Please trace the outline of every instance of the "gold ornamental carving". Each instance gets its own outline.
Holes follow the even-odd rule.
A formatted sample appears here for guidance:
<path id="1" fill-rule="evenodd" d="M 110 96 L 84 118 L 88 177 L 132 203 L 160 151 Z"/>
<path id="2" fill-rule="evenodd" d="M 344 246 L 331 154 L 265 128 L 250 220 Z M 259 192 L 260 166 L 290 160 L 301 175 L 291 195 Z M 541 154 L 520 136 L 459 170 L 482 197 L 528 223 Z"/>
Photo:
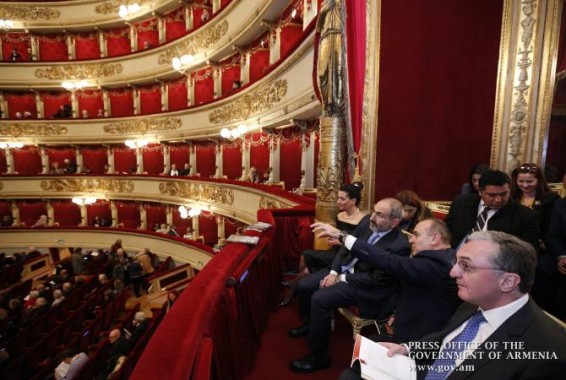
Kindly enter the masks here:
<path id="1" fill-rule="evenodd" d="M 338 176 L 337 174 L 341 169 L 337 167 L 327 167 L 325 168 L 320 168 L 318 177 L 317 182 L 317 198 L 325 202 L 331 203 L 336 202 L 337 198 L 337 188 L 339 188 Z"/>
<path id="2" fill-rule="evenodd" d="M 158 62 L 160 65 L 167 64 L 171 64 L 171 60 L 175 57 L 186 54 L 194 55 L 210 47 L 218 42 L 226 33 L 228 29 L 228 23 L 226 20 L 206 28 L 199 32 L 192 34 L 185 40 L 174 47 L 167 50 L 162 54 L 159 55 Z"/>
<path id="3" fill-rule="evenodd" d="M 261 196 L 259 203 L 259 209 L 274 209 L 281 208 L 281 206 L 279 202 L 275 200 L 269 198 L 265 196 Z"/>
<path id="4" fill-rule="evenodd" d="M 0 182 L 0 190 L 2 190 L 4 186 L 2 182 Z"/>
<path id="5" fill-rule="evenodd" d="M 127 1 L 125 2 L 124 2 L 116 0 L 117 1 L 112 1 L 101 3 L 103 4 L 98 4 L 95 8 L 95 13 L 100 14 L 106 15 L 109 14 L 117 14 L 119 10 L 119 6 L 124 3 L 127 5 L 131 3 Z M 130 2 L 132 3 L 136 3 L 141 6 L 148 2 L 147 0 L 137 0 L 135 1 Z"/>
<path id="6" fill-rule="evenodd" d="M 283 79 L 268 84 L 257 89 L 223 106 L 216 109 L 209 114 L 209 121 L 215 124 L 224 124 L 247 119 L 251 115 L 268 110 L 281 101 L 286 94 L 287 90 L 287 81 Z"/>
<path id="7" fill-rule="evenodd" d="M 111 134 L 142 134 L 175 130 L 180 128 L 182 124 L 181 119 L 177 118 L 161 118 L 159 119 L 145 119 L 128 121 L 113 123 L 104 126 L 104 132 Z"/>
<path id="8" fill-rule="evenodd" d="M 22 6 L 2 5 L 0 8 L 0 18 L 5 19 L 27 21 L 45 20 L 49 20 L 56 19 L 60 17 L 60 12 L 54 9 L 45 7 L 27 6 Z"/>
<path id="9" fill-rule="evenodd" d="M 54 124 L 34 123 L 27 123 L 23 124 L 13 123 L 0 123 L 0 136 L 5 137 L 23 137 L 46 136 L 58 136 L 67 134 L 68 131 L 66 127 Z"/>
<path id="10" fill-rule="evenodd" d="M 95 63 L 93 64 L 69 65 L 54 66 L 44 69 L 37 69 L 34 74 L 36 78 L 53 80 L 76 79 L 104 78 L 114 76 L 122 73 L 123 69 L 122 65 L 118 63 Z"/>
<path id="11" fill-rule="evenodd" d="M 134 181 L 113 179 L 79 178 L 81 179 L 63 179 L 45 180 L 41 181 L 40 185 L 43 191 L 66 192 L 106 192 L 131 193 L 134 189 Z"/>
<path id="12" fill-rule="evenodd" d="M 234 195 L 233 190 L 222 187 L 208 184 L 181 182 L 164 182 L 159 184 L 159 189 L 162 195 L 174 196 L 184 198 L 193 201 L 212 202 L 230 206 L 234 205 Z"/>

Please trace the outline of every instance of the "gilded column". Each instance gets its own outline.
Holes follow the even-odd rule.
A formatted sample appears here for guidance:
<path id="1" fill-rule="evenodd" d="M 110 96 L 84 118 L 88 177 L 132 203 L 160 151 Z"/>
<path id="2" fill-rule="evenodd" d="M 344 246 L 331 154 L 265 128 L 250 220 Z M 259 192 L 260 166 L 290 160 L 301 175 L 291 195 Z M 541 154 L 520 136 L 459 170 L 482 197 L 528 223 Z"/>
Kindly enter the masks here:
<path id="1" fill-rule="evenodd" d="M 162 112 L 165 112 L 169 110 L 168 97 L 168 91 L 169 85 L 161 81 L 160 84 L 161 107 Z"/>
<path id="2" fill-rule="evenodd" d="M 9 111 L 7 102 L 6 101 L 4 97 L 4 92 L 2 91 L 0 91 L 0 114 L 2 119 L 4 119 L 8 118 Z M 0 48 L 1 50 L 1 45 Z"/>
<path id="3" fill-rule="evenodd" d="M 185 26 L 187 32 L 193 28 L 193 10 L 192 6 L 185 6 Z"/>
<path id="4" fill-rule="evenodd" d="M 188 107 L 194 104 L 194 79 L 187 75 L 187 105 Z"/>
<path id="5" fill-rule="evenodd" d="M 129 25 L 129 34 L 131 50 L 132 53 L 137 51 L 138 50 L 137 31 L 137 30 L 134 25 Z"/>
<path id="6" fill-rule="evenodd" d="M 189 150 L 190 154 L 189 158 L 190 166 L 190 175 L 194 177 L 197 173 L 196 147 L 195 147 L 193 142 L 189 142 Z"/>
<path id="7" fill-rule="evenodd" d="M 112 112 L 111 104 L 108 92 L 108 90 L 104 88 L 102 89 L 103 101 L 103 105 L 104 109 L 103 112 L 105 117 L 107 117 L 111 116 Z"/>
<path id="8" fill-rule="evenodd" d="M 144 172 L 143 150 L 143 148 L 139 147 L 137 148 L 136 149 L 136 153 L 137 169 L 136 173 L 139 174 L 143 174 Z"/>
<path id="9" fill-rule="evenodd" d="M 7 147 L 3 150 L 5 151 L 5 155 L 7 166 L 7 170 L 6 174 L 14 174 L 14 164 L 13 157 L 12 153 L 11 148 Z"/>
<path id="10" fill-rule="evenodd" d="M 134 115 L 139 115 L 141 110 L 140 96 L 140 92 L 138 88 L 134 88 L 133 91 L 133 99 Z"/>
<path id="11" fill-rule="evenodd" d="M 107 57 L 108 53 L 107 52 L 107 43 L 106 39 L 102 30 L 98 30 L 98 38 L 100 53 L 100 57 L 103 58 Z"/>
<path id="12" fill-rule="evenodd" d="M 272 64 L 278 61 L 280 57 L 281 45 L 280 41 L 281 39 L 281 26 L 274 28 L 273 29 L 270 34 L 270 64 Z"/>
<path id="13" fill-rule="evenodd" d="M 269 159 L 269 164 L 270 174 L 269 178 L 274 182 L 279 182 L 280 180 L 280 139 L 272 134 L 271 133 L 269 141 L 269 150 L 270 154 Z"/>
<path id="14" fill-rule="evenodd" d="M 218 216 L 217 219 L 217 231 L 218 235 L 217 235 L 219 240 L 221 239 L 225 239 L 225 221 L 224 217 L 220 216 Z"/>
<path id="15" fill-rule="evenodd" d="M 158 40 L 160 44 L 164 44 L 166 41 L 166 24 L 162 17 L 160 16 L 157 17 L 158 25 Z"/>
<path id="16" fill-rule="evenodd" d="M 47 212 L 48 222 L 48 226 L 54 226 L 55 222 L 54 217 L 54 210 L 51 203 L 51 200 L 47 200 L 46 208 Z"/>
<path id="17" fill-rule="evenodd" d="M 167 174 L 169 172 L 171 163 L 170 151 L 170 147 L 166 145 L 162 145 L 163 152 L 164 158 L 164 167 L 163 174 Z M 178 168 L 179 170 L 182 168 Z"/>
<path id="18" fill-rule="evenodd" d="M 116 205 L 114 201 L 111 201 L 110 203 L 110 207 L 111 213 L 112 223 L 111 227 L 117 227 L 118 223 L 119 225 L 118 215 L 118 211 Z"/>
<path id="19" fill-rule="evenodd" d="M 114 174 L 115 172 L 114 152 L 113 148 L 109 146 L 107 149 L 107 154 L 108 170 L 106 174 Z"/>
<path id="20" fill-rule="evenodd" d="M 75 60 L 76 58 L 75 41 L 75 37 L 71 34 L 67 34 L 66 36 L 67 48 L 69 60 Z"/>
<path id="21" fill-rule="evenodd" d="M 83 173 L 84 170 L 83 165 L 84 167 L 83 156 L 78 146 L 75 149 L 75 155 L 77 167 L 77 173 Z"/>
<path id="22" fill-rule="evenodd" d="M 42 174 L 49 174 L 50 169 L 49 162 L 49 158 L 47 154 L 46 155 L 45 147 L 40 147 L 40 154 L 42 166 Z"/>
<path id="23" fill-rule="evenodd" d="M 79 204 L 81 219 L 81 224 L 80 222 L 79 226 L 86 226 L 88 225 L 87 220 L 87 208 L 85 204 L 81 204 L 80 206 Z"/>
<path id="24" fill-rule="evenodd" d="M 40 59 L 39 52 L 39 46 L 37 38 L 37 36 L 31 35 L 30 38 L 30 42 L 32 54 L 32 60 L 34 60 L 35 61 Z"/>
<path id="25" fill-rule="evenodd" d="M 214 176 L 214 178 L 221 178 L 223 174 L 223 146 L 219 140 L 216 141 L 215 154 L 216 152 L 215 160 L 216 170 Z"/>
<path id="26" fill-rule="evenodd" d="M 39 119 L 44 118 L 44 107 L 43 102 L 41 98 L 40 93 L 36 91 L 35 93 L 36 105 L 37 112 L 37 116 Z"/>
<path id="27" fill-rule="evenodd" d="M 142 207 L 144 206 L 140 204 L 139 207 L 140 220 L 140 224 L 139 229 L 144 230 L 148 229 L 147 228 L 147 215 L 145 207 Z"/>

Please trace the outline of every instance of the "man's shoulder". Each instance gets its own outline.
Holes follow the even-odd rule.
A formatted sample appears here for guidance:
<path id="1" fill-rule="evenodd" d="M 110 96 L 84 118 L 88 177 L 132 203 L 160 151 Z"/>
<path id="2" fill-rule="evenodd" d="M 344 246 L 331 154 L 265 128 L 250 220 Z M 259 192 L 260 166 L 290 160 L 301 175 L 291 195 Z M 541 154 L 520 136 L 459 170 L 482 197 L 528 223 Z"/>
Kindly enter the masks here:
<path id="1" fill-rule="evenodd" d="M 478 205 L 481 199 L 479 195 L 477 194 L 462 194 L 455 197 L 454 197 L 451 203 L 451 207 L 455 205 L 458 206 L 474 205 Z"/>

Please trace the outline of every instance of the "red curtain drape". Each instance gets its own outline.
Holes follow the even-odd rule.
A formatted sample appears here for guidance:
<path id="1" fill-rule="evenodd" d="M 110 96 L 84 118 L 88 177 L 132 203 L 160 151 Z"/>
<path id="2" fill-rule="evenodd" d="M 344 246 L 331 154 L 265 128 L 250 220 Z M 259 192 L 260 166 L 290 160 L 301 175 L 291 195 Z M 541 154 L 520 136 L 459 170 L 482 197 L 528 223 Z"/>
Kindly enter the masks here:
<path id="1" fill-rule="evenodd" d="M 22 223 L 28 227 L 32 226 L 38 220 L 41 215 L 47 215 L 47 211 L 46 204 L 41 201 L 18 201 L 16 204 L 19 211 L 20 217 L 20 223 Z"/>
<path id="2" fill-rule="evenodd" d="M 180 80 L 173 82 L 168 85 L 168 101 L 169 111 L 181 110 L 187 108 L 188 99 L 187 92 L 187 85 L 185 77 L 180 79 Z"/>
<path id="3" fill-rule="evenodd" d="M 99 201 L 95 203 L 86 206 L 87 212 L 87 222 L 89 226 L 92 226 L 94 218 L 97 216 L 105 219 L 110 222 L 112 219 L 110 204 L 110 202 L 106 201 Z"/>
<path id="4" fill-rule="evenodd" d="M 209 67 L 202 70 L 197 71 L 193 76 L 195 81 L 194 88 L 194 95 L 195 105 L 198 105 L 210 102 L 214 100 L 214 80 L 212 76 L 212 69 Z"/>
<path id="5" fill-rule="evenodd" d="M 289 141 L 282 141 L 280 145 L 280 180 L 284 181 L 287 190 L 291 190 L 299 187 L 301 178 L 301 164 L 302 150 L 300 136 L 294 138 Z"/>
<path id="6" fill-rule="evenodd" d="M 158 175 L 164 172 L 164 158 L 162 146 L 158 144 L 153 145 L 149 145 L 143 148 L 142 156 L 143 154 L 144 172 L 150 175 Z"/>
<path id="7" fill-rule="evenodd" d="M 215 160 L 215 152 L 216 148 L 215 144 L 211 143 L 206 143 L 201 143 L 195 144 L 196 154 L 197 168 L 197 173 L 199 173 L 202 178 L 208 178 L 214 174 L 216 165 Z"/>
<path id="8" fill-rule="evenodd" d="M 106 31 L 104 33 L 104 37 L 106 41 L 108 57 L 120 56 L 130 54 L 131 50 L 131 46 L 129 36 L 129 28 L 124 28 L 122 29 L 117 29 Z"/>
<path id="9" fill-rule="evenodd" d="M 81 222 L 80 207 L 70 201 L 64 200 L 59 201 L 52 201 L 51 204 L 53 208 L 54 214 L 54 222 L 58 223 L 61 227 L 68 226 L 78 226 Z"/>
<path id="10" fill-rule="evenodd" d="M 31 48 L 31 39 L 29 34 L 25 33 L 6 33 L 1 35 L 2 43 L 2 49 L 4 61 L 10 61 L 11 54 L 14 47 L 17 51 L 17 53 L 21 55 L 21 61 L 30 61 L 29 56 L 28 49 Z"/>
<path id="11" fill-rule="evenodd" d="M 37 36 L 39 51 L 39 56 L 41 61 L 67 61 L 69 58 L 67 43 L 65 35 L 56 35 L 52 36 L 46 35 L 41 36 Z"/>
<path id="12" fill-rule="evenodd" d="M 139 87 L 140 99 L 140 105 L 141 107 L 140 114 L 144 115 L 162 112 L 161 95 L 160 85 L 151 85 L 149 86 Z"/>
<path id="13" fill-rule="evenodd" d="M 4 98 L 6 101 L 9 109 L 8 116 L 11 120 L 16 118 L 16 113 L 20 113 L 22 116 L 26 112 L 31 113 L 31 118 L 37 118 L 37 106 L 36 101 L 35 94 L 30 92 L 4 92 Z"/>
<path id="14" fill-rule="evenodd" d="M 176 39 L 186 34 L 185 26 L 184 9 L 183 7 L 171 12 L 165 16 L 165 21 L 166 41 L 168 42 Z"/>
<path id="15" fill-rule="evenodd" d="M 84 147 L 80 149 L 83 159 L 83 167 L 89 169 L 91 174 L 105 174 L 105 167 L 108 163 L 107 149 L 104 147 Z"/>
<path id="16" fill-rule="evenodd" d="M 266 171 L 269 167 L 269 144 L 268 135 L 261 133 L 257 133 L 246 137 L 247 141 L 251 141 L 250 154 L 250 166 L 254 166 L 258 171 L 260 177 L 260 181 L 263 181 Z"/>
<path id="17" fill-rule="evenodd" d="M 269 48 L 256 48 L 252 53 L 250 59 L 250 82 L 256 81 L 264 76 L 268 71 L 270 69 L 269 64 L 270 55 Z M 267 46 L 267 43 L 264 44 Z"/>
<path id="18" fill-rule="evenodd" d="M 77 60 L 99 59 L 101 55 L 100 52 L 100 47 L 98 35 L 97 33 L 91 33 L 83 34 L 77 33 L 79 34 L 75 34 L 75 56 Z"/>
<path id="19" fill-rule="evenodd" d="M 114 168 L 116 173 L 131 173 L 137 171 L 137 167 L 136 150 L 125 147 L 116 147 L 113 149 L 114 159 Z"/>
<path id="20" fill-rule="evenodd" d="M 134 110 L 133 97 L 132 90 L 128 89 L 122 89 L 118 90 L 109 90 L 109 96 L 111 107 L 111 117 L 118 117 L 131 116 L 134 114 Z"/>
<path id="21" fill-rule="evenodd" d="M 132 202 L 116 202 L 116 206 L 118 217 L 118 223 L 123 225 L 126 228 L 139 228 L 141 219 L 138 205 Z"/>
<path id="22" fill-rule="evenodd" d="M 236 179 L 240 178 L 242 171 L 242 161 L 241 144 L 240 142 L 232 144 L 223 144 L 223 158 L 223 174 L 227 176 L 228 179 Z"/>
<path id="23" fill-rule="evenodd" d="M 561 27 L 561 32 L 560 36 L 558 56 L 557 63 L 557 72 L 560 72 L 566 70 L 566 39 L 565 37 L 566 33 L 564 32 L 566 29 L 566 3 L 562 10 Z"/>
<path id="24" fill-rule="evenodd" d="M 104 110 L 102 91 L 98 90 L 84 90 L 76 92 L 77 102 L 78 100 L 79 112 L 78 117 L 82 118 L 87 117 L 93 118 L 97 115 L 99 110 Z"/>
<path id="25" fill-rule="evenodd" d="M 184 168 L 185 163 L 189 163 L 190 159 L 190 149 L 188 145 L 169 145 L 170 153 L 170 164 L 176 164 L 178 170 Z"/>
<path id="26" fill-rule="evenodd" d="M 12 148 L 11 151 L 13 157 L 14 165 L 14 171 L 21 175 L 36 175 L 42 172 L 42 164 L 41 159 L 40 152 L 38 148 L 33 146 L 26 146 L 22 148 Z"/>
<path id="27" fill-rule="evenodd" d="M 218 228 L 216 222 L 216 218 L 213 214 L 209 214 L 204 212 L 198 216 L 199 226 L 199 232 L 204 238 L 206 244 L 213 245 L 217 243 L 218 239 Z"/>
<path id="28" fill-rule="evenodd" d="M 41 93 L 40 97 L 44 107 L 44 118 L 48 119 L 53 117 L 59 110 L 62 105 L 71 105 L 71 100 L 70 93 L 66 92 L 62 92 L 60 93 Z"/>
<path id="29" fill-rule="evenodd" d="M 378 136 L 376 144 L 376 199 L 392 195 L 403 189 L 415 190 L 423 199 L 450 199 L 458 193 L 470 167 L 476 163 L 489 163 L 500 44 L 503 0 L 478 0 L 471 2 L 460 2 L 399 0 L 382 3 L 380 53 Z M 481 80 L 462 80 L 462 72 L 469 78 L 481 78 Z"/>
<path id="30" fill-rule="evenodd" d="M 153 231 L 155 225 L 160 225 L 166 222 L 166 208 L 164 205 L 156 204 L 146 204 L 142 207 L 144 207 L 146 214 L 147 230 Z"/>

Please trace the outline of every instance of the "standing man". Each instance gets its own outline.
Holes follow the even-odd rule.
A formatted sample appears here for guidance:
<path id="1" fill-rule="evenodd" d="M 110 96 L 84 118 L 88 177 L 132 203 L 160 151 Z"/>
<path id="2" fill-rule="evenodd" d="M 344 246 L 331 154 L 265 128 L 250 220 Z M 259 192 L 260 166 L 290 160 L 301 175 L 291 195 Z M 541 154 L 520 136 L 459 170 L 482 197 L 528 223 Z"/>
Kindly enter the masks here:
<path id="1" fill-rule="evenodd" d="M 352 256 L 349 250 L 342 246 L 332 263 L 330 273 L 327 268 L 300 279 L 297 288 L 299 298 L 301 315 L 306 320 L 303 325 L 288 331 L 291 337 L 307 336 L 307 340 L 311 353 L 305 357 L 291 362 L 290 367 L 294 372 L 308 373 L 328 367 L 330 363 L 328 352 L 331 314 L 336 308 L 357 305 L 362 317 L 381 319 L 391 314 L 394 309 L 398 287 L 398 281 L 375 267 Z M 369 222 L 366 218 L 355 229 L 353 235 L 395 255 L 408 256 L 410 249 L 407 239 L 398 227 L 402 217 L 402 203 L 393 198 L 386 198 L 376 203 Z M 340 233 L 339 242 L 343 244 L 346 233 Z"/>
<path id="2" fill-rule="evenodd" d="M 416 342 L 409 342 L 405 345 L 381 343 L 390 349 L 387 355 L 402 354 L 416 358 L 417 379 L 460 379 L 469 378 L 484 379 L 558 379 L 566 373 L 566 329 L 543 312 L 529 297 L 528 293 L 533 283 L 537 255 L 532 246 L 509 234 L 492 231 L 483 231 L 472 234 L 457 254 L 457 260 L 451 272 L 458 285 L 458 295 L 465 302 L 443 330 L 429 335 Z"/>
<path id="3" fill-rule="evenodd" d="M 540 227 L 537 213 L 510 198 L 510 179 L 508 175 L 498 170 L 489 170 L 483 173 L 479 181 L 479 194 L 467 194 L 456 197 L 453 201 L 445 221 L 452 235 L 452 246 L 456 248 L 462 246 L 472 232 L 489 230 L 500 231 L 513 235 L 531 244 L 537 251 L 539 247 Z"/>

